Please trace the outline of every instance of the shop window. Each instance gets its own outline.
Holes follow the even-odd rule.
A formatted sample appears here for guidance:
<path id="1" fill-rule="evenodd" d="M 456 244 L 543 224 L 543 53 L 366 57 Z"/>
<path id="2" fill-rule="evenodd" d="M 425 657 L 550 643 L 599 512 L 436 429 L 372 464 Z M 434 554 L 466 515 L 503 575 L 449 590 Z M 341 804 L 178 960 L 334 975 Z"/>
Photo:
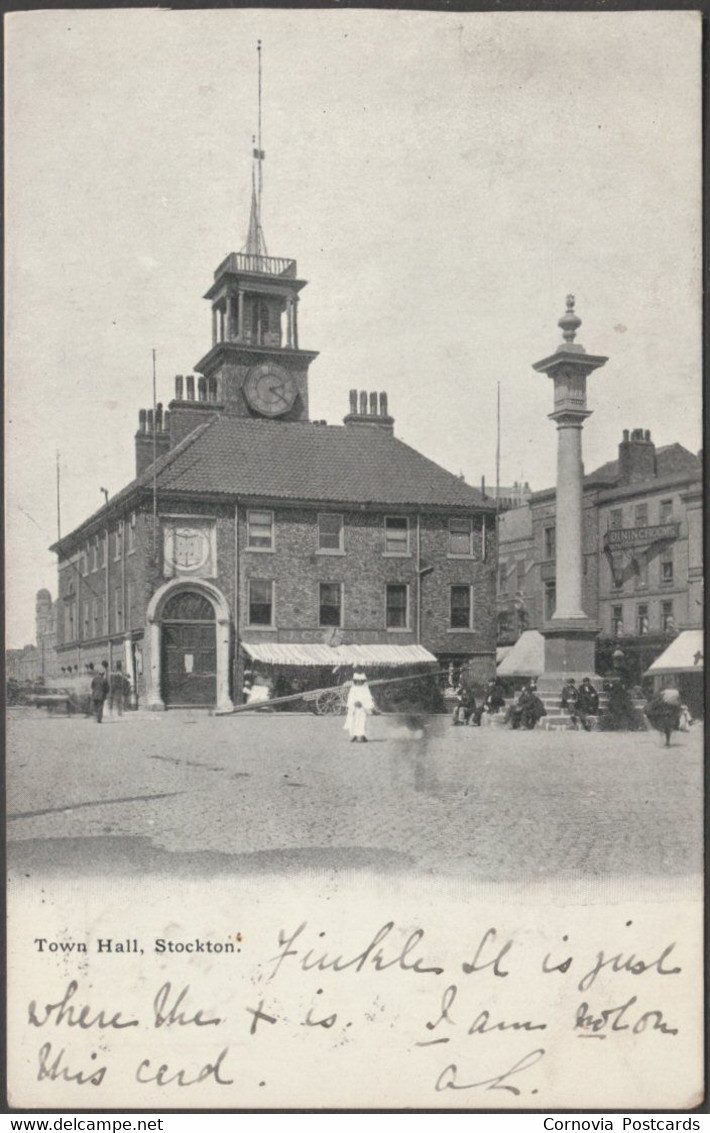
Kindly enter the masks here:
<path id="1" fill-rule="evenodd" d="M 449 523 L 449 553 L 453 555 L 470 557 L 473 553 L 472 540 L 473 535 L 472 526 L 472 522 L 470 518 L 450 518 Z"/>
<path id="2" fill-rule="evenodd" d="M 319 513 L 318 518 L 318 548 L 319 552 L 341 553 L 343 549 L 343 516 L 335 513 Z"/>
<path id="3" fill-rule="evenodd" d="M 249 550 L 261 550 L 272 551 L 274 547 L 274 515 L 272 511 L 254 511 L 250 510 L 247 514 L 247 545 Z"/>
<path id="4" fill-rule="evenodd" d="M 407 517 L 397 517 L 387 516 L 384 521 L 385 527 L 385 554 L 392 555 L 409 555 L 409 525 Z"/>
<path id="5" fill-rule="evenodd" d="M 450 591 L 450 625 L 452 629 L 470 629 L 472 624 L 472 600 L 471 587 L 467 585 L 453 585 Z"/>
<path id="6" fill-rule="evenodd" d="M 386 584 L 386 628 L 391 630 L 406 629 L 408 625 L 408 588 L 406 584 Z"/>
<path id="7" fill-rule="evenodd" d="M 251 579 L 249 583 L 249 626 L 272 626 L 274 605 L 273 600 L 274 585 L 272 581 L 258 580 Z"/>
<path id="8" fill-rule="evenodd" d="M 342 623 L 342 584 L 329 582 L 319 584 L 319 626 L 324 627 L 340 627 Z"/>

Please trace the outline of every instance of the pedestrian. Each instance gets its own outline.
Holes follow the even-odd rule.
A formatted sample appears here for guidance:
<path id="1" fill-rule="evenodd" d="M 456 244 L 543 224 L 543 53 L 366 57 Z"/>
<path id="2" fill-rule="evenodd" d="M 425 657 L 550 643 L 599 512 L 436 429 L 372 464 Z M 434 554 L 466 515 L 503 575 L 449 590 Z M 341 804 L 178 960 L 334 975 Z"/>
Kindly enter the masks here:
<path id="1" fill-rule="evenodd" d="M 651 725 L 665 736 L 665 746 L 670 747 L 670 738 L 672 731 L 679 730 L 681 718 L 681 700 L 679 690 L 672 688 L 666 688 L 649 702 L 644 711 Z"/>
<path id="2" fill-rule="evenodd" d="M 353 672 L 353 683 L 347 698 L 347 712 L 344 727 L 350 734 L 351 742 L 367 742 L 366 730 L 367 726 L 367 717 L 375 711 L 374 702 L 367 681 L 366 675 L 361 672 Z"/>
<path id="3" fill-rule="evenodd" d="M 579 695 L 574 678 L 569 678 L 562 690 L 561 699 L 561 705 L 563 709 L 569 712 L 572 725 L 577 731 L 579 722 L 578 703 Z"/>
<path id="4" fill-rule="evenodd" d="M 109 711 L 113 714 L 115 709 L 119 717 L 123 716 L 124 708 L 126 703 L 127 695 L 130 686 L 122 670 L 122 662 L 117 660 L 114 672 L 110 674 L 109 683 Z"/>
<path id="5" fill-rule="evenodd" d="M 579 687 L 577 701 L 577 710 L 580 721 L 585 731 L 591 731 L 592 725 L 589 719 L 590 716 L 596 717 L 598 715 L 599 701 L 599 696 L 589 677 L 585 677 Z"/>
<path id="6" fill-rule="evenodd" d="M 107 662 L 103 662 L 103 671 L 95 673 L 91 681 L 91 698 L 93 713 L 98 724 L 102 723 L 104 703 L 109 692 L 109 683 L 106 676 L 106 671 L 108 668 Z"/>

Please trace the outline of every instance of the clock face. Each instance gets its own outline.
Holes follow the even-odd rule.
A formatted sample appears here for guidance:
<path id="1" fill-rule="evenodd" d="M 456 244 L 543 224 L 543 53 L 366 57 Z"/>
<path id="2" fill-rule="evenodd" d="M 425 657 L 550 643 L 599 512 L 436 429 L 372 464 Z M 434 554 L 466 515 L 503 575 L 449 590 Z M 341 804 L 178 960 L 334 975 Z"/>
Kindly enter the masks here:
<path id="1" fill-rule="evenodd" d="M 252 409 L 267 417 L 275 417 L 286 413 L 293 406 L 296 396 L 296 386 L 292 375 L 285 369 L 272 362 L 265 362 L 254 367 L 248 374 L 244 387 L 245 395 Z"/>

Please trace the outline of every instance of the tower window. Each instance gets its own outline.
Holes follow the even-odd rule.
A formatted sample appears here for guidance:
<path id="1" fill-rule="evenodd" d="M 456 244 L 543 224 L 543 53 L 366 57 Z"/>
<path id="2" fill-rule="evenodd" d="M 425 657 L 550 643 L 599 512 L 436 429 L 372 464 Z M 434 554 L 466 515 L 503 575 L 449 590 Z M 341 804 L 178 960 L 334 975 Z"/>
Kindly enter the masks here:
<path id="1" fill-rule="evenodd" d="M 254 301 L 252 316 L 252 340 L 260 344 L 263 340 L 263 338 L 269 331 L 269 310 L 266 301 L 262 299 L 258 299 Z"/>

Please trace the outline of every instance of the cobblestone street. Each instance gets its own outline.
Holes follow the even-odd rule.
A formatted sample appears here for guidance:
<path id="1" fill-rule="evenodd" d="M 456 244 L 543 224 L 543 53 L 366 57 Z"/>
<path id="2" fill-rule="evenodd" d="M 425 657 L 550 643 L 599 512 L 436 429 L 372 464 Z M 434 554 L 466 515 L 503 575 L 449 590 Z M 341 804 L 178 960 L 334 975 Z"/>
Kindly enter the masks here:
<path id="1" fill-rule="evenodd" d="M 622 874 L 676 878 L 701 870 L 702 731 L 674 735 L 670 751 L 657 734 L 528 733 L 451 727 L 446 716 L 418 720 L 419 739 L 400 718 L 374 718 L 369 745 L 349 745 L 339 718 L 286 715 L 215 717 L 186 712 L 162 715 L 134 714 L 99 726 L 86 718 L 51 718 L 35 710 L 10 711 L 8 764 L 9 860 L 10 871 L 129 874 L 145 870 L 176 874 L 240 874 L 272 870 L 323 869 L 438 872 L 495 883 Z"/>

